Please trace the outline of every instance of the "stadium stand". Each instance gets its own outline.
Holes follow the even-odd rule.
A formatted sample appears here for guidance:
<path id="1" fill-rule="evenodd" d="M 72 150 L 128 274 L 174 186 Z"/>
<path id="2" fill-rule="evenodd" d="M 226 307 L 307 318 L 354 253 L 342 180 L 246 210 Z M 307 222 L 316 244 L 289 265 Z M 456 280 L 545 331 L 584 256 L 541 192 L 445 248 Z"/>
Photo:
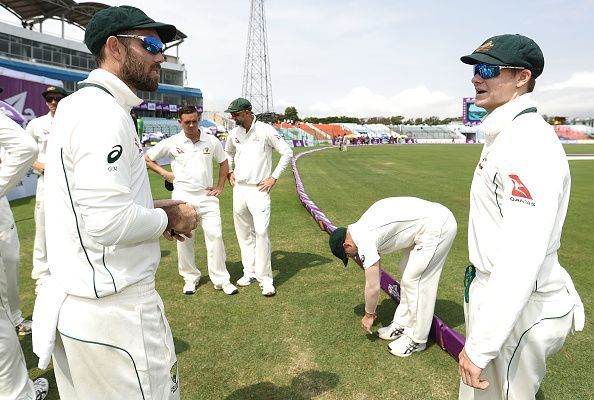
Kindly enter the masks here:
<path id="1" fill-rule="evenodd" d="M 417 139 L 450 139 L 455 135 L 452 131 L 447 128 L 443 126 L 414 126 L 404 125 L 402 128 L 402 134 L 406 135 L 410 138 Z"/>
<path id="2" fill-rule="evenodd" d="M 88 50 L 82 39 L 84 29 L 94 13 L 110 6 L 98 2 L 77 3 L 72 0 L 50 1 L 15 0 L 0 2 L 1 6 L 15 17 L 15 21 L 0 22 L 0 68 L 37 77 L 36 82 L 40 82 L 42 78 L 55 81 L 66 90 L 70 92 L 77 90 L 79 81 L 86 79 L 90 71 L 95 68 L 95 58 Z M 180 45 L 187 36 L 179 30 L 173 42 L 169 43 L 165 61 L 161 65 L 161 76 L 157 92 L 137 92 L 144 102 L 134 109 L 135 116 L 146 118 L 175 118 L 179 105 L 192 105 L 202 109 L 203 99 L 201 89 L 183 86 L 187 73 L 184 63 L 178 58 Z M 33 92 L 29 89 L 31 80 L 3 73 L 0 79 L 4 89 L 2 99 L 17 109 L 21 113 L 27 110 L 27 120 L 44 114 L 48 111 L 42 102 L 37 101 L 40 97 L 40 91 Z M 82 30 L 79 38 L 71 39 L 64 36 L 64 23 L 77 27 Z M 62 35 L 56 34 L 46 28 L 57 21 L 62 21 Z M 151 121 L 148 128 L 162 125 L 172 129 L 168 122 L 155 123 Z"/>
<path id="3" fill-rule="evenodd" d="M 594 128 L 589 126 L 583 125 L 554 125 L 553 127 L 559 138 L 569 140 L 585 140 L 594 138 Z"/>
<path id="4" fill-rule="evenodd" d="M 330 136 L 333 139 L 347 135 L 353 133 L 339 125 L 337 124 L 310 124 L 315 128 Z"/>
<path id="5" fill-rule="evenodd" d="M 307 123 L 298 123 L 296 126 L 302 130 L 316 138 L 318 141 L 321 140 L 326 140 L 331 139 L 329 135 Z"/>

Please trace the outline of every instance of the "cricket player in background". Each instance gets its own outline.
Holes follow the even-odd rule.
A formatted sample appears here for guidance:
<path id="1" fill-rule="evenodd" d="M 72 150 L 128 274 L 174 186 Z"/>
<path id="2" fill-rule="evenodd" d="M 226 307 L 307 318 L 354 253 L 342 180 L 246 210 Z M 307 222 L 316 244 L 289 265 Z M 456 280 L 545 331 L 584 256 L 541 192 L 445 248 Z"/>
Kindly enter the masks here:
<path id="1" fill-rule="evenodd" d="M 393 341 L 387 346 L 393 355 L 405 357 L 425 349 L 432 322 L 439 280 L 447 256 L 456 234 L 457 226 L 455 219 L 450 210 L 440 204 L 412 197 L 393 197 L 381 200 L 373 204 L 361 217 L 358 221 L 346 227 L 337 228 L 330 236 L 329 243 L 332 253 L 347 265 L 348 259 L 357 257 L 361 260 L 365 273 L 365 312 L 361 322 L 363 329 L 369 333 L 375 319 L 380 290 L 380 255 L 403 249 L 403 254 L 400 265 L 402 276 L 400 283 L 400 303 L 397 307 L 391 324 L 378 330 L 379 338 Z"/>
<path id="2" fill-rule="evenodd" d="M 155 22 L 137 7 L 123 6 L 103 9 L 94 14 L 85 30 L 85 44 L 96 57 L 98 67 L 79 86 L 79 90 L 62 100 L 57 110 L 47 151 L 45 181 L 46 187 L 46 230 L 50 276 L 66 294 L 58 314 L 56 343 L 53 352 L 54 369 L 61 399 L 180 399 L 179 377 L 172 333 L 165 316 L 163 303 L 155 288 L 155 273 L 160 260 L 159 237 L 184 239 L 197 225 L 197 214 L 191 205 L 173 200 L 153 201 L 145 162 L 130 111 L 143 101 L 134 92 L 138 90 L 153 92 L 158 88 L 164 45 L 176 36 L 176 26 Z"/>
<path id="3" fill-rule="evenodd" d="M 209 277 L 216 290 L 220 290 L 229 295 L 237 294 L 238 290 L 230 281 L 230 276 L 226 268 L 226 257 L 222 234 L 222 228 L 219 204 L 219 196 L 222 192 L 228 175 L 228 163 L 226 154 L 219 139 L 202 131 L 199 125 L 202 113 L 197 111 L 194 106 L 184 106 L 179 111 L 179 122 L 182 127 L 182 131 L 171 137 L 164 139 L 148 150 L 144 157 L 148 167 L 174 185 L 172 199 L 186 201 L 196 209 L 204 235 L 207 254 L 207 262 Z M 186 240 L 177 242 L 178 269 L 185 282 L 183 289 L 183 294 L 190 295 L 195 293 L 202 273 L 196 267 L 195 256 L 194 237 Z M 155 161 L 165 157 L 171 159 L 171 172 L 164 169 Z M 213 186 L 213 160 L 219 164 L 218 184 Z"/>
<path id="4" fill-rule="evenodd" d="M 31 277 L 36 280 L 36 284 L 39 284 L 39 280 L 50 274 L 47 262 L 47 256 L 45 232 L 44 182 L 45 164 L 45 157 L 47 145 L 55 113 L 59 102 L 68 94 L 63 88 L 55 86 L 49 86 L 42 94 L 49 110 L 47 114 L 32 120 L 27 124 L 26 130 L 29 135 L 36 141 L 39 151 L 37 160 L 33 163 L 32 167 L 38 175 L 35 202 L 35 211 L 34 215 L 35 225 L 35 235 L 33 253 L 33 266 Z"/>
<path id="5" fill-rule="evenodd" d="M 270 191 L 290 162 L 293 153 L 291 148 L 272 126 L 256 120 L 251 104 L 247 99 L 239 98 L 231 102 L 227 111 L 238 125 L 230 133 L 226 141 L 230 172 L 229 180 L 233 188 L 233 209 L 235 229 L 240 248 L 243 267 L 243 277 L 236 282 L 240 286 L 247 286 L 257 280 L 264 296 L 273 296 L 276 292 L 273 281 L 271 262 L 271 246 L 268 234 L 271 208 Z M 282 155 L 276 167 L 272 172 L 272 148 Z"/>
<path id="6" fill-rule="evenodd" d="M 569 275 L 559 263 L 557 253 L 569 201 L 571 180 L 569 167 L 563 147 L 553 129 L 539 114 L 531 93 L 544 67 L 544 58 L 541 49 L 532 39 L 516 34 L 505 34 L 488 39 L 469 55 L 461 57 L 461 61 L 473 66 L 472 82 L 476 91 L 476 104 L 489 112 L 480 125 L 486 139 L 471 185 L 468 236 L 469 257 L 472 265 L 467 268 L 465 280 L 465 312 L 467 339 L 459 358 L 460 386 L 459 399 L 534 399 L 546 371 L 546 359 L 561 348 L 574 323 L 575 330 L 582 330 L 584 321 L 583 307 Z"/>

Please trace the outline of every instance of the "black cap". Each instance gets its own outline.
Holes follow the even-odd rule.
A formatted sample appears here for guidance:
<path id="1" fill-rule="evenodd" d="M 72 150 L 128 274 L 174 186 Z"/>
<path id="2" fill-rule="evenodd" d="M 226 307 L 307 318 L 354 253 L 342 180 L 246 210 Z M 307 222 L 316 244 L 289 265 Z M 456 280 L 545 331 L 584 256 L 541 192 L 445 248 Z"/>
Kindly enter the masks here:
<path id="1" fill-rule="evenodd" d="M 534 78 L 540 76 L 544 68 L 544 56 L 539 46 L 531 39 L 525 36 L 517 34 L 504 34 L 487 39 L 486 41 L 469 55 L 460 58 L 462 62 L 471 65 L 483 63 L 493 65 L 522 67 L 530 70 Z"/>
<path id="2" fill-rule="evenodd" d="M 329 240 L 329 245 L 332 252 L 337 258 L 341 259 L 345 267 L 347 266 L 348 262 L 348 258 L 344 250 L 343 245 L 346 237 L 346 233 L 347 229 L 343 227 L 339 227 L 334 230 L 331 234 Z"/>
<path id="3" fill-rule="evenodd" d="M 56 94 L 60 95 L 64 97 L 68 96 L 68 92 L 66 92 L 66 90 L 61 87 L 55 86 L 48 86 L 44 92 L 43 91 L 42 96 L 45 98 L 47 95 L 52 94 Z"/>
<path id="4" fill-rule="evenodd" d="M 84 41 L 92 54 L 97 55 L 109 36 L 129 30 L 138 29 L 155 29 L 163 43 L 169 42 L 175 38 L 177 31 L 175 26 L 157 22 L 150 18 L 140 9 L 130 6 L 119 6 L 106 8 L 95 13 L 86 28 Z"/>

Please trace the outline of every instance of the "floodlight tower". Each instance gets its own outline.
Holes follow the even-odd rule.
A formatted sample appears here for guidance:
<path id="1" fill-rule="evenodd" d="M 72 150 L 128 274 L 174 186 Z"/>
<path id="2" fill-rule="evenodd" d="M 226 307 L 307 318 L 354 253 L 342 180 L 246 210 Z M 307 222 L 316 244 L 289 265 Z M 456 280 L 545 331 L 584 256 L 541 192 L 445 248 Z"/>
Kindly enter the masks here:
<path id="1" fill-rule="evenodd" d="M 251 8 L 248 32 L 244 70 L 242 96 L 251 102 L 254 114 L 273 112 L 273 101 L 270 70 L 270 63 L 268 50 L 264 6 L 264 0 L 251 0 Z"/>

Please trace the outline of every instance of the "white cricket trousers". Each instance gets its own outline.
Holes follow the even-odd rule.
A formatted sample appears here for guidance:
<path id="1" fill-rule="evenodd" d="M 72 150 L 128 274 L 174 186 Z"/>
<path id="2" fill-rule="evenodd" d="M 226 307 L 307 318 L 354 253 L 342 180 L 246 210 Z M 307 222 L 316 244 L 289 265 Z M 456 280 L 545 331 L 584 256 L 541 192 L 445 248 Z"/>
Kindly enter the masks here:
<path id="1" fill-rule="evenodd" d="M 45 220 L 44 201 L 38 197 L 36 200 L 34 215 L 35 223 L 35 233 L 33 253 L 33 267 L 31 275 L 32 279 L 37 281 L 42 278 L 50 275 L 49 266 L 47 258 L 45 224 Z"/>
<path id="2" fill-rule="evenodd" d="M 486 379 L 490 384 L 486 390 L 474 389 L 466 385 L 460 379 L 459 400 L 519 400 L 534 399 L 546 372 L 546 359 L 560 350 L 571 330 L 573 319 L 574 300 L 564 288 L 558 291 L 550 293 L 533 293 L 521 314 L 511 334 L 504 343 L 498 356 L 490 362 L 481 374 L 481 379 Z M 471 333 L 476 316 L 480 311 L 482 297 L 486 291 L 486 282 L 477 277 L 472 282 L 469 292 L 469 303 L 464 305 L 467 333 Z"/>
<path id="3" fill-rule="evenodd" d="M 22 313 L 20 309 L 19 282 L 20 246 L 16 225 L 7 199 L 5 197 L 0 200 L 0 219 L 1 223 L 0 230 L 0 257 L 3 261 L 0 265 L 0 295 L 5 303 L 5 308 L 9 313 L 10 319 L 15 326 L 19 324 L 23 321 Z"/>
<path id="4" fill-rule="evenodd" d="M 34 390 L 32 381 L 29 379 L 24 356 L 12 322 L 9 317 L 6 309 L 0 299 L 0 400 L 27 400 L 35 398 Z"/>
<path id="5" fill-rule="evenodd" d="M 177 362 L 171 330 L 165 316 L 163 302 L 155 289 L 154 282 L 138 283 L 124 289 L 119 293 L 97 299 L 84 298 L 71 295 L 67 296 L 61 308 L 58 323 L 58 333 L 53 354 L 53 365 L 61 400 L 85 399 L 90 400 L 180 399 L 180 394 Z"/>
<path id="6" fill-rule="evenodd" d="M 271 264 L 271 245 L 268 234 L 268 229 L 270 221 L 271 204 L 269 192 L 260 192 L 257 185 L 252 185 L 236 183 L 233 189 L 233 210 L 235 230 L 240 249 L 244 275 L 256 278 L 260 284 L 273 284 L 273 280 Z"/>
<path id="7" fill-rule="evenodd" d="M 203 231 L 207 255 L 207 264 L 209 277 L 213 285 L 220 285 L 230 282 L 230 276 L 226 267 L 226 256 L 222 234 L 222 228 L 219 204 L 219 199 L 215 196 L 208 196 L 206 190 L 190 193 L 176 189 L 172 194 L 172 199 L 186 202 L 192 205 L 198 214 L 199 221 Z M 179 274 L 182 276 L 185 282 L 197 285 L 201 276 L 201 273 L 196 266 L 195 257 L 195 237 L 182 241 L 177 241 L 178 265 Z"/>
<path id="8" fill-rule="evenodd" d="M 393 321 L 405 328 L 404 333 L 417 343 L 426 343 L 431 327 L 440 276 L 446 259 L 457 232 L 457 225 L 454 217 L 448 208 L 443 207 L 439 209 L 436 215 L 418 237 L 414 246 L 404 250 L 400 265 L 402 276 L 400 283 L 400 302 L 395 312 Z"/>

